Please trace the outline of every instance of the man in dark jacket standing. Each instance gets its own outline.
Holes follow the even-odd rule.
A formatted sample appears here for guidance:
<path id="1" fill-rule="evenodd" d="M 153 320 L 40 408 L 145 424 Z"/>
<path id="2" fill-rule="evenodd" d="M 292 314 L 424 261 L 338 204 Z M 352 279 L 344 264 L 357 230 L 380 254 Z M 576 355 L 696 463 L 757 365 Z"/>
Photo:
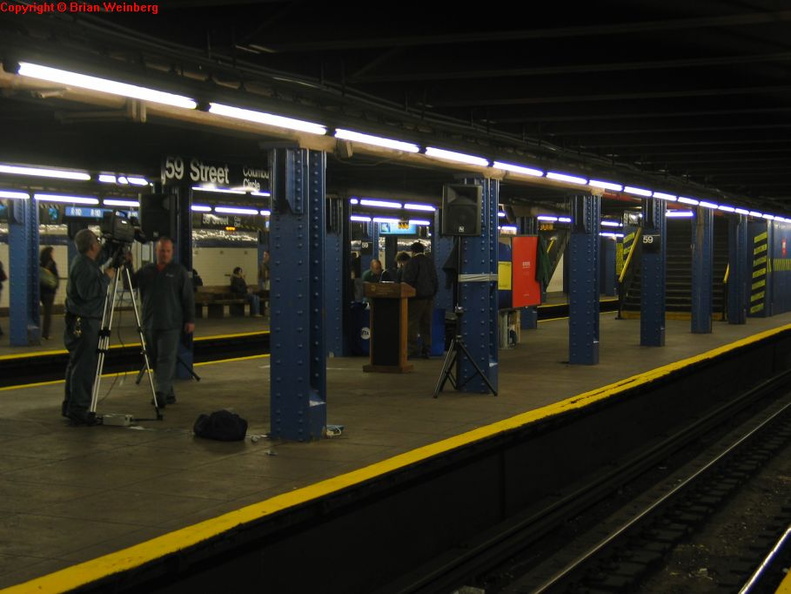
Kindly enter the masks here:
<path id="1" fill-rule="evenodd" d="M 99 422 L 91 410 L 94 384 L 97 372 L 99 335 L 108 287 L 116 272 L 115 268 L 109 267 L 103 272 L 97 260 L 101 251 L 101 246 L 95 234 L 86 228 L 75 234 L 74 241 L 78 254 L 70 263 L 66 293 L 64 343 L 69 353 L 65 382 L 65 396 L 62 406 L 62 414 L 69 419 L 72 425 L 95 425 Z"/>
<path id="2" fill-rule="evenodd" d="M 156 401 L 157 408 L 163 408 L 167 405 L 177 402 L 172 386 L 177 363 L 178 347 L 182 332 L 190 335 L 194 330 L 194 295 L 190 273 L 180 264 L 173 261 L 173 243 L 171 239 L 162 236 L 156 244 L 156 262 L 145 265 L 132 276 L 133 284 L 139 288 L 142 302 L 142 324 L 150 361 L 154 370 Z"/>
<path id="3" fill-rule="evenodd" d="M 431 347 L 431 333 L 434 298 L 438 290 L 438 283 L 436 269 L 432 260 L 424 254 L 424 245 L 420 242 L 414 242 L 410 248 L 412 256 L 406 264 L 403 271 L 402 282 L 409 284 L 415 289 L 416 295 L 409 299 L 407 336 L 408 344 L 408 356 L 429 358 Z M 418 335 L 422 341 L 419 345 Z"/>

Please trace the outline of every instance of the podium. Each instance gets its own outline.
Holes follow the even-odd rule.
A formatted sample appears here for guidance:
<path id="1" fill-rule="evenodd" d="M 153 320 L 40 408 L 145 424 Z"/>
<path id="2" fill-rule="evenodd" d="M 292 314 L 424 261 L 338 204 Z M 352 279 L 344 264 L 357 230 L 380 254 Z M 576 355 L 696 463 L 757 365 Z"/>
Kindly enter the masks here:
<path id="1" fill-rule="evenodd" d="M 369 357 L 369 364 L 363 365 L 363 371 L 370 372 L 403 373 L 412 371 L 414 366 L 407 361 L 408 298 L 415 295 L 415 288 L 405 283 L 386 283 L 364 283 L 364 296 L 368 299 L 371 306 Z"/>

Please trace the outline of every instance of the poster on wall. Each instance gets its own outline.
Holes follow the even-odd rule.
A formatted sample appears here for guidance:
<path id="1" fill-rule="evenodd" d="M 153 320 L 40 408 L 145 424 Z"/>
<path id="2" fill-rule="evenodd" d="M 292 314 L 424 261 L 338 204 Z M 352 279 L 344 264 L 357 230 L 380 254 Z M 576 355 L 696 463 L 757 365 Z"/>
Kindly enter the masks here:
<path id="1" fill-rule="evenodd" d="M 541 301 L 541 285 L 536 276 L 537 264 L 538 236 L 514 236 L 511 243 L 512 253 L 512 307 L 516 308 L 540 305 Z"/>

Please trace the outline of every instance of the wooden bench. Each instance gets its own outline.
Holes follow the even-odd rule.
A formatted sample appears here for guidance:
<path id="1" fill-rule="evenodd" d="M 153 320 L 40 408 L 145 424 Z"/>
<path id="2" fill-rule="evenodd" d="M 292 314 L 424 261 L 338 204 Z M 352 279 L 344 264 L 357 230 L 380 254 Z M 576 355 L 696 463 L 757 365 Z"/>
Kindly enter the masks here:
<path id="1" fill-rule="evenodd" d="M 227 305 L 230 316 L 244 317 L 250 302 L 246 298 L 231 293 L 229 285 L 220 285 L 208 286 L 204 285 L 196 288 L 195 297 L 195 309 L 196 317 L 204 318 L 203 311 L 206 308 L 208 318 L 216 319 L 225 317 L 225 308 Z M 261 298 L 263 311 L 264 300 L 268 297 L 268 291 L 256 291 Z M 255 285 L 249 288 L 256 289 Z"/>

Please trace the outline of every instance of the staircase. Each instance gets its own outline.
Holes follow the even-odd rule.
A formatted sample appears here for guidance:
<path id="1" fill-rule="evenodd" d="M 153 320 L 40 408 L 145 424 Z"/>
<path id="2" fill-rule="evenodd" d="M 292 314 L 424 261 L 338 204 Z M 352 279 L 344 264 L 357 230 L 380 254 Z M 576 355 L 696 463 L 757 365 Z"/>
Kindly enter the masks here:
<path id="1" fill-rule="evenodd" d="M 690 319 L 692 308 L 691 292 L 692 276 L 692 221 L 688 219 L 667 219 L 666 239 L 665 315 L 674 319 Z M 724 284 L 724 277 L 728 262 L 728 231 L 727 220 L 715 216 L 713 232 L 713 317 L 724 318 L 726 288 Z M 634 277 L 624 298 L 621 313 L 622 318 L 639 318 L 641 298 L 641 259 L 638 258 Z"/>

